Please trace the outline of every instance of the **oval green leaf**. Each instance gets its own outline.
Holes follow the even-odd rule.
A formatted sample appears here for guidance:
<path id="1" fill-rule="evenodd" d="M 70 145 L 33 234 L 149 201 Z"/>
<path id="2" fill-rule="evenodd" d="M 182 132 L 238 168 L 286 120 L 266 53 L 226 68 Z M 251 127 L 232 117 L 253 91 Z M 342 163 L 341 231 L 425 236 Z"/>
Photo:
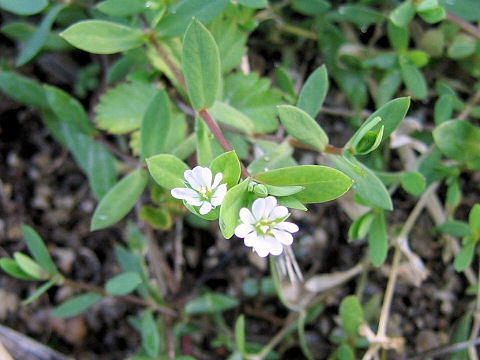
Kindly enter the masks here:
<path id="1" fill-rule="evenodd" d="M 127 272 L 118 275 L 107 281 L 105 285 L 106 294 L 119 296 L 128 294 L 135 290 L 135 289 L 142 281 L 140 275 L 136 272 Z"/>
<path id="2" fill-rule="evenodd" d="M 210 167 L 214 176 L 217 172 L 222 172 L 223 176 L 222 183 L 226 183 L 228 189 L 229 189 L 236 185 L 240 179 L 241 171 L 240 163 L 235 151 L 229 151 L 218 156 L 211 162 Z"/>
<path id="3" fill-rule="evenodd" d="M 251 199 L 253 199 L 253 194 L 247 191 L 250 180 L 247 179 L 229 190 L 226 195 L 220 209 L 219 220 L 219 225 L 223 235 L 227 240 L 233 236 L 235 227 L 239 224 L 239 212 L 242 207 L 247 207 Z"/>
<path id="4" fill-rule="evenodd" d="M 186 31 L 183 42 L 182 55 L 182 65 L 190 101 L 195 110 L 199 110 L 209 108 L 214 104 L 220 85 L 221 68 L 219 50 L 213 37 L 203 24 L 194 19 L 190 24 Z"/>
<path id="5" fill-rule="evenodd" d="M 199 314 L 209 314 L 222 312 L 236 307 L 239 303 L 237 299 L 220 293 L 207 293 L 199 297 L 190 301 L 186 304 L 185 309 L 186 314 L 190 315 Z"/>
<path id="6" fill-rule="evenodd" d="M 137 169 L 125 177 L 120 181 L 102 198 L 93 215 L 91 226 L 91 231 L 102 229 L 115 223 L 122 219 L 133 207 L 146 186 L 148 178 L 144 169 Z"/>
<path id="7" fill-rule="evenodd" d="M 322 106 L 328 91 L 329 85 L 327 70 L 324 64 L 322 65 L 311 74 L 303 86 L 297 102 L 297 106 L 309 114 L 312 118 L 316 117 Z"/>
<path id="8" fill-rule="evenodd" d="M 34 229 L 27 225 L 22 225 L 22 231 L 25 241 L 30 252 L 39 265 L 50 274 L 54 274 L 58 272 L 49 253 L 45 244 L 41 238 Z"/>
<path id="9" fill-rule="evenodd" d="M 144 159 L 160 153 L 163 151 L 171 121 L 171 117 L 170 106 L 168 96 L 165 90 L 160 90 L 150 103 L 147 108 L 144 115 L 141 126 L 141 140 L 140 150 L 142 158 Z"/>
<path id="10" fill-rule="evenodd" d="M 86 293 L 72 298 L 66 301 L 60 305 L 55 308 L 52 313 L 54 317 L 63 318 L 67 318 L 75 316 L 81 313 L 98 302 L 102 299 L 102 295 L 95 293 Z"/>
<path id="11" fill-rule="evenodd" d="M 180 159 L 170 154 L 160 154 L 146 159 L 148 169 L 151 175 L 156 182 L 163 187 L 170 189 L 177 187 L 184 187 L 183 178 L 184 180 L 184 172 L 190 168 Z"/>
<path id="12" fill-rule="evenodd" d="M 465 121 L 459 120 L 451 120 L 443 123 L 433 131 L 433 136 L 435 143 L 443 154 L 449 158 L 461 162 L 466 162 L 480 157 L 480 128 L 473 125 Z"/>
<path id="13" fill-rule="evenodd" d="M 282 105 L 277 107 L 281 121 L 286 130 L 291 136 L 304 143 L 309 145 L 322 152 L 328 143 L 328 137 L 324 131 L 316 121 L 306 112 L 296 107 L 289 105 Z"/>
<path id="14" fill-rule="evenodd" d="M 18 15 L 31 15 L 36 14 L 43 10 L 47 6 L 48 2 L 47 0 L 0 0 L 0 8 Z"/>
<path id="15" fill-rule="evenodd" d="M 93 53 L 102 54 L 110 54 L 119 52 L 141 46 L 146 41 L 147 37 L 140 30 L 116 23 L 102 20 L 87 20 L 73 24 L 63 32 L 60 35 L 72 45 L 82 50 Z"/>

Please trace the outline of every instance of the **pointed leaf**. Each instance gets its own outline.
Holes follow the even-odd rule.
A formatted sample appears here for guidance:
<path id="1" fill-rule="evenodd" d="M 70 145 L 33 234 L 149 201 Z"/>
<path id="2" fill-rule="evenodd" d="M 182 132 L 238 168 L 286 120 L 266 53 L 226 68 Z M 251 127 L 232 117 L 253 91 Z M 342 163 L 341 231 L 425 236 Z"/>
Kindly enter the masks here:
<path id="1" fill-rule="evenodd" d="M 8 96 L 16 101 L 23 104 L 28 105 L 42 109 L 47 109 L 49 108 L 47 100 L 42 86 L 26 77 L 17 74 L 12 72 L 0 71 L 0 90 Z"/>
<path id="2" fill-rule="evenodd" d="M 146 172 L 142 169 L 138 169 L 129 174 L 116 184 L 102 199 L 94 212 L 91 224 L 91 231 L 102 229 L 115 223 L 122 219 L 134 206 L 146 186 L 148 179 Z"/>
<path id="3" fill-rule="evenodd" d="M 140 30 L 116 23 L 102 20 L 85 20 L 72 25 L 59 35 L 63 37 L 72 45 L 82 50 L 93 53 L 102 54 L 110 54 L 119 52 L 141 46 L 148 38 Z"/>
<path id="4" fill-rule="evenodd" d="M 22 225 L 22 230 L 25 241 L 30 252 L 39 265 L 50 274 L 54 274 L 58 272 L 46 247 L 44 242 L 34 229 L 27 225 Z"/>
<path id="5" fill-rule="evenodd" d="M 384 215 L 384 211 L 380 210 L 376 215 L 373 220 L 370 227 L 368 237 L 368 253 L 372 263 L 375 266 L 380 266 L 385 260 L 387 256 L 388 248 L 388 238 L 385 221 Z"/>
<path id="6" fill-rule="evenodd" d="M 289 105 L 282 105 L 278 107 L 280 119 L 286 130 L 290 135 L 300 141 L 313 147 L 322 153 L 329 140 L 325 132 L 311 116 L 299 108 Z"/>
<path id="7" fill-rule="evenodd" d="M 76 296 L 64 302 L 53 310 L 52 315 L 59 318 L 67 318 L 75 316 L 81 313 L 98 302 L 102 299 L 102 295 L 95 293 L 87 293 L 80 295 Z"/>
<path id="8" fill-rule="evenodd" d="M 107 281 L 105 285 L 106 294 L 119 296 L 128 294 L 135 290 L 135 289 L 142 281 L 140 275 L 136 272 L 127 272 L 120 274 Z"/>
<path id="9" fill-rule="evenodd" d="M 198 20 L 194 19 L 190 24 L 184 36 L 182 54 L 182 65 L 188 92 L 191 103 L 195 110 L 199 110 L 211 107 L 214 103 L 219 89 L 221 72 L 220 57 L 218 48 L 213 37 L 207 29 Z"/>
<path id="10" fill-rule="evenodd" d="M 44 9 L 48 4 L 48 0 L 0 0 L 0 8 L 18 15 L 32 15 L 38 13 Z"/>
<path id="11" fill-rule="evenodd" d="M 229 190 L 226 195 L 220 209 L 219 220 L 219 225 L 223 235 L 227 240 L 233 236 L 235 228 L 239 222 L 239 212 L 242 207 L 247 207 L 250 201 L 253 197 L 253 194 L 247 191 L 250 180 L 247 179 Z"/>
<path id="12" fill-rule="evenodd" d="M 240 163 L 235 151 L 231 151 L 222 154 L 215 158 L 210 165 L 210 169 L 211 169 L 214 177 L 217 172 L 222 172 L 223 176 L 222 182 L 227 184 L 227 188 L 229 189 L 236 185 L 240 179 L 241 171 Z"/>
<path id="13" fill-rule="evenodd" d="M 297 106 L 309 114 L 312 118 L 316 117 L 322 106 L 328 91 L 329 85 L 327 70 L 324 64 L 322 65 L 311 74 L 303 86 L 297 102 Z"/>

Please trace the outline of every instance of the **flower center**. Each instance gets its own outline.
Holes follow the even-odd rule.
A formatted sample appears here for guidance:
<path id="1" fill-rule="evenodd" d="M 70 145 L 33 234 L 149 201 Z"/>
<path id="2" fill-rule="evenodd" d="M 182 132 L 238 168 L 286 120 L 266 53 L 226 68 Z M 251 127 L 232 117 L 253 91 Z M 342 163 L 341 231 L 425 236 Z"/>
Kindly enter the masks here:
<path id="1" fill-rule="evenodd" d="M 212 196 L 212 190 L 209 188 L 205 186 L 203 186 L 197 189 L 197 190 L 202 200 L 209 201 L 211 201 L 210 200 Z"/>
<path id="2" fill-rule="evenodd" d="M 274 222 L 273 222 L 267 218 L 261 218 L 263 219 L 257 221 L 254 225 L 255 228 L 257 233 L 262 235 L 266 235 L 270 234 L 273 228 Z"/>

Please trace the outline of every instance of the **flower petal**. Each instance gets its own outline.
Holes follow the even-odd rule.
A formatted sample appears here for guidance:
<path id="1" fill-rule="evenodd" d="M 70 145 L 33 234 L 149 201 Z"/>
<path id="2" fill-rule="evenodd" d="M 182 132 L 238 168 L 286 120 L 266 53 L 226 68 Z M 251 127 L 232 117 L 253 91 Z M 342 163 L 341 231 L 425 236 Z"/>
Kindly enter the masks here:
<path id="1" fill-rule="evenodd" d="M 201 206 L 199 210 L 199 212 L 201 215 L 205 215 L 209 213 L 212 209 L 212 206 L 210 202 L 206 201 L 204 201 Z"/>
<path id="2" fill-rule="evenodd" d="M 263 218 L 264 217 L 265 207 L 265 199 L 263 198 L 259 198 L 255 200 L 252 205 L 252 212 L 256 220 L 259 220 Z"/>
<path id="3" fill-rule="evenodd" d="M 250 210 L 244 207 L 244 208 L 241 209 L 239 213 L 239 216 L 242 222 L 246 224 L 251 224 L 255 223 L 255 219 L 253 215 L 250 211 Z"/>
<path id="4" fill-rule="evenodd" d="M 187 200 L 185 199 L 189 198 L 197 198 L 199 197 L 197 192 L 194 190 L 187 188 L 175 188 L 171 190 L 171 194 L 174 198 Z"/>
<path id="5" fill-rule="evenodd" d="M 272 210 L 276 207 L 277 203 L 277 199 L 273 196 L 269 196 L 265 198 L 265 205 L 264 214 L 263 216 L 268 218 L 271 216 L 269 216 Z"/>
<path id="6" fill-rule="evenodd" d="M 235 235 L 240 238 L 244 238 L 249 234 L 255 230 L 253 226 L 248 224 L 239 224 L 235 229 Z"/>
<path id="7" fill-rule="evenodd" d="M 208 188 L 211 188 L 212 186 L 212 174 L 211 170 L 207 167 L 201 167 L 202 178 L 205 184 Z"/>
<path id="8" fill-rule="evenodd" d="M 290 233 L 286 231 L 273 229 L 272 231 L 274 236 L 276 239 L 277 240 L 284 245 L 289 246 L 293 243 L 293 237 Z"/>
<path id="9" fill-rule="evenodd" d="M 253 245 L 254 249 L 260 257 L 267 257 L 270 252 L 270 246 L 268 242 L 266 240 L 265 242 L 265 237 L 261 236 L 259 236 Z"/>
<path id="10" fill-rule="evenodd" d="M 213 206 L 217 206 L 221 205 L 227 192 L 227 185 L 225 184 L 221 184 L 215 191 L 211 199 L 211 202 Z"/>
<path id="11" fill-rule="evenodd" d="M 281 254 L 283 251 L 283 247 L 281 243 L 275 238 L 271 236 L 266 236 L 265 239 L 265 241 L 267 241 L 269 245 L 269 250 L 271 254 L 276 256 Z"/>
<path id="12" fill-rule="evenodd" d="M 295 224 L 290 222 L 280 222 L 274 226 L 274 229 L 282 230 L 287 231 L 291 233 L 294 233 L 299 231 L 299 227 Z"/>
<path id="13" fill-rule="evenodd" d="M 190 186 L 195 189 L 198 189 L 200 186 L 197 181 L 194 172 L 191 170 L 186 170 L 184 173 L 184 177 Z"/>
<path id="14" fill-rule="evenodd" d="M 244 241 L 245 246 L 249 247 L 253 247 L 256 242 L 257 242 L 258 234 L 254 231 L 245 236 Z"/>
<path id="15" fill-rule="evenodd" d="M 284 206 L 277 206 L 270 212 L 269 219 L 274 220 L 284 218 L 287 216 L 288 216 L 288 209 Z"/>
<path id="16" fill-rule="evenodd" d="M 203 167 L 199 166 L 197 166 L 192 169 L 192 172 L 199 187 L 206 186 L 207 186 L 206 182 L 203 175 Z M 208 185 L 210 185 L 209 183 Z"/>
<path id="17" fill-rule="evenodd" d="M 216 174 L 212 185 L 212 189 L 215 189 L 220 183 L 223 179 L 223 174 L 220 172 Z"/>

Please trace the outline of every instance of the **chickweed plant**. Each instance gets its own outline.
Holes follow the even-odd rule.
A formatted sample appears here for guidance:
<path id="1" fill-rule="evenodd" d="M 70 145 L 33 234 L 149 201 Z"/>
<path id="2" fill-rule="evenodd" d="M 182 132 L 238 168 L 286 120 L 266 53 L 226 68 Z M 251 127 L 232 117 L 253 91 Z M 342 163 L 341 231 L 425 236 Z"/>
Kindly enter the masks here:
<path id="1" fill-rule="evenodd" d="M 109 228 L 126 229 L 126 237 L 111 249 L 117 258 L 119 273 L 98 287 L 63 275 L 48 251 L 54 247 L 40 223 L 21 226 L 28 251 L 6 254 L 0 261 L 3 271 L 14 277 L 40 284 L 23 302 L 29 304 L 61 287 L 73 288 L 73 297 L 53 305 L 52 316 L 68 319 L 93 310 L 110 297 L 130 304 L 138 310 L 128 320 L 139 334 L 138 348 L 130 351 L 129 359 L 230 359 L 386 359 L 449 356 L 456 359 L 478 359 L 480 292 L 476 248 L 480 238 L 479 171 L 480 167 L 480 6 L 477 0 L 376 0 L 354 1 L 305 0 L 0 0 L 3 24 L 0 32 L 18 46 L 15 55 L 0 54 L 0 90 L 4 96 L 38 113 L 52 138 L 67 150 L 84 173 L 96 205 L 91 215 L 91 232 Z M 422 233 L 436 244 L 436 269 L 454 269 L 468 294 L 445 331 L 447 339 L 422 353 L 411 338 L 390 329 L 398 283 L 416 290 L 432 277 L 432 269 L 415 249 L 424 239 L 410 236 L 421 218 L 431 226 Z M 186 265 L 185 234 L 204 229 L 214 240 L 214 253 L 247 265 L 247 270 L 236 271 L 235 281 L 242 286 L 210 287 L 197 274 L 193 261 Z M 348 261 L 341 251 L 330 260 L 331 270 L 319 263 L 318 224 L 315 208 L 338 208 L 330 221 L 340 224 L 340 212 L 349 226 L 338 229 L 339 238 L 328 237 L 326 247 L 340 243 L 357 259 Z M 43 58 L 61 53 L 75 55 L 84 66 L 71 85 L 42 82 L 35 65 Z M 220 263 L 213 271 L 228 272 L 229 263 Z M 263 317 L 263 326 L 257 326 L 255 316 Z M 328 319 L 327 330 L 319 324 Z"/>

